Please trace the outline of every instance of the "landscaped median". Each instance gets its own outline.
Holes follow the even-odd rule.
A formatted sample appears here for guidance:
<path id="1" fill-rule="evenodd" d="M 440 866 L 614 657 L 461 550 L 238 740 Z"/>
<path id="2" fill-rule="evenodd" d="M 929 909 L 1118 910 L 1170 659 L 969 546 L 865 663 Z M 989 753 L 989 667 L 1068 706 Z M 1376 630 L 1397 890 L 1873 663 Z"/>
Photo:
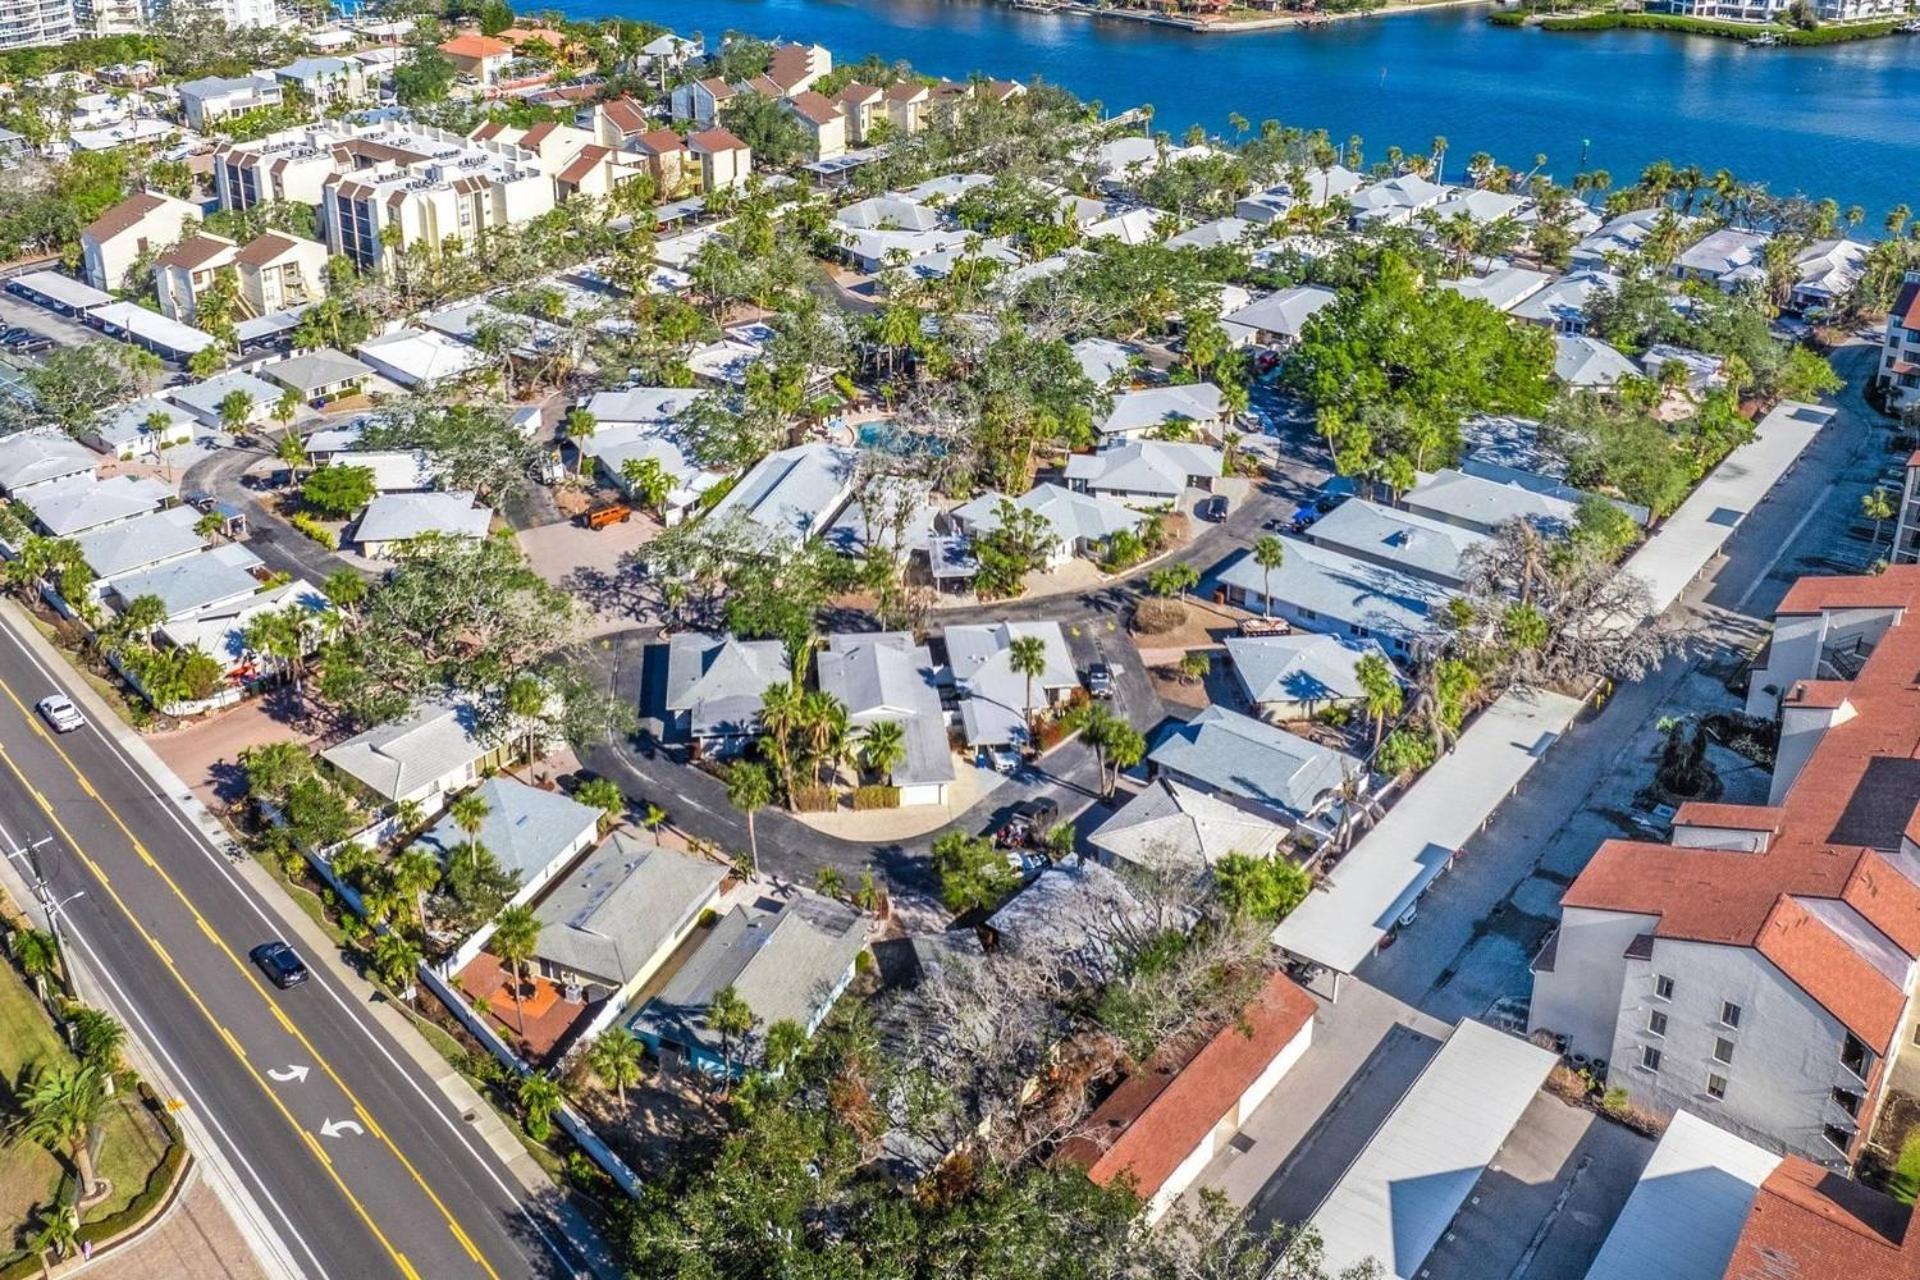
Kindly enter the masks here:
<path id="1" fill-rule="evenodd" d="M 122 1029 L 101 1011 L 88 1009 L 63 993 L 59 952 L 49 935 L 30 928 L 1 900 L 8 964 L 0 965 L 0 1071 L 11 1090 L 3 1119 L 13 1139 L 0 1146 L 0 1219 L 12 1224 L 12 1233 L 0 1241 L 0 1280 L 20 1280 L 42 1274 L 44 1263 L 70 1256 L 89 1244 L 94 1254 L 137 1233 L 168 1205 L 182 1184 L 188 1161 L 182 1134 L 158 1097 L 118 1060 Z M 93 1177 L 104 1186 L 96 1199 L 73 1212 L 77 1150 L 90 1145 Z"/>

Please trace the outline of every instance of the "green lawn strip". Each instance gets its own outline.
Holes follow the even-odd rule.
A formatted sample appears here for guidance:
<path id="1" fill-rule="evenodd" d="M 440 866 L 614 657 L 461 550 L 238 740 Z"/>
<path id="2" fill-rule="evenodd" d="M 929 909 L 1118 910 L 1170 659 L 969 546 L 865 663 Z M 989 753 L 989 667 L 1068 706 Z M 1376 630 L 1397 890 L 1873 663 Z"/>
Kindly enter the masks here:
<path id="1" fill-rule="evenodd" d="M 1903 1144 L 1887 1186 L 1887 1191 L 1903 1204 L 1913 1205 L 1920 1196 L 1920 1126 L 1909 1131 Z"/>
<path id="2" fill-rule="evenodd" d="M 64 1060 L 67 1056 L 67 1050 L 44 1010 L 15 970 L 8 965 L 0 965 L 0 1077 L 10 1087 L 14 1087 L 41 1062 Z"/>

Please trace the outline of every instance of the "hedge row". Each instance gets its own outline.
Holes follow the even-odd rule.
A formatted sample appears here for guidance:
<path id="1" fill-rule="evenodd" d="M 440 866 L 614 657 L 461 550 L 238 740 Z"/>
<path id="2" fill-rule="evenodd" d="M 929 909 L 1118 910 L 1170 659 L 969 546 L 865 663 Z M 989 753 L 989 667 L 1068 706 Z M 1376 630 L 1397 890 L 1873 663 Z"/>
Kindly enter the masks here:
<path id="1" fill-rule="evenodd" d="M 877 784 L 857 787 L 852 794 L 852 808 L 857 811 L 899 808 L 901 801 L 899 788 L 891 785 Z"/>
<path id="2" fill-rule="evenodd" d="M 337 550 L 338 542 L 335 534 L 315 518 L 304 512 L 294 513 L 289 522 L 298 531 L 329 550 Z"/>
<path id="3" fill-rule="evenodd" d="M 835 807 L 836 798 L 832 788 L 821 786 L 795 786 L 791 799 L 794 812 L 825 812 Z"/>
<path id="4" fill-rule="evenodd" d="M 1663 30 L 1725 38 L 1749 39 L 1762 34 L 1773 34 L 1783 45 L 1802 46 L 1828 45 L 1884 36 L 1893 32 L 1900 20 L 1829 25 L 1807 30 L 1773 24 L 1758 24 L 1699 18 L 1683 15 L 1608 11 L 1575 16 L 1543 18 L 1539 25 L 1547 31 L 1593 31 L 1615 29 Z M 1499 25 L 1518 25 L 1526 20 L 1521 12 L 1500 10 L 1489 19 Z"/>

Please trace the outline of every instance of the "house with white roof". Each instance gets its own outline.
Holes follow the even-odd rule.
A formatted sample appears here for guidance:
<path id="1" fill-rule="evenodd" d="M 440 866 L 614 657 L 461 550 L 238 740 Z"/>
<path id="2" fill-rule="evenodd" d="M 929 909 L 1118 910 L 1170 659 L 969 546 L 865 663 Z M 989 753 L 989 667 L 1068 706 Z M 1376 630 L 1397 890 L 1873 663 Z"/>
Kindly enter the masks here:
<path id="1" fill-rule="evenodd" d="M 1363 499 L 1351 499 L 1311 524 L 1304 537 L 1315 545 L 1424 579 L 1448 589 L 1460 587 L 1468 574 L 1470 554 L 1487 542 L 1486 535 L 1408 511 L 1402 511 Z"/>
<path id="2" fill-rule="evenodd" d="M 1592 298 L 1601 293 L 1611 294 L 1617 291 L 1621 282 L 1619 277 L 1603 270 L 1577 270 L 1548 283 L 1509 310 L 1514 318 L 1548 327 L 1557 333 L 1576 335 L 1584 333 L 1587 326 L 1587 308 Z"/>
<path id="3" fill-rule="evenodd" d="M 1102 439 L 1131 438 L 1170 428 L 1184 428 L 1203 438 L 1215 435 L 1224 423 L 1227 411 L 1224 399 L 1218 387 L 1209 382 L 1173 384 L 1120 392 L 1113 397 L 1110 411 L 1096 426 Z"/>
<path id="4" fill-rule="evenodd" d="M 813 442 L 778 451 L 760 460 L 711 510 L 706 518 L 714 523 L 735 519 L 747 521 L 763 537 L 770 550 L 783 551 L 796 547 L 825 530 L 852 497 L 856 476 L 857 455 L 854 450 L 832 444 Z"/>
<path id="5" fill-rule="evenodd" d="M 1139 135 L 1128 135 L 1105 142 L 1092 149 L 1087 159 L 1101 185 L 1112 187 L 1124 186 L 1152 172 L 1161 162 L 1160 146 L 1153 138 Z"/>
<path id="6" fill-rule="evenodd" d="M 1396 661 L 1417 656 L 1435 624 L 1432 616 L 1453 594 L 1433 581 L 1286 535 L 1277 535 L 1286 555 L 1283 564 L 1269 573 L 1256 564 L 1250 554 L 1241 556 L 1219 573 L 1217 580 L 1232 604 L 1285 619 L 1297 629 L 1343 635 L 1358 639 L 1375 638 Z"/>
<path id="7" fill-rule="evenodd" d="M 1498 311 L 1509 313 L 1546 286 L 1553 278 L 1546 273 L 1525 268 L 1508 266 L 1498 268 L 1481 276 L 1472 276 L 1443 281 L 1440 286 L 1468 298 L 1484 302 Z"/>
<path id="8" fill-rule="evenodd" d="M 1183 724 L 1177 724 L 1152 748 L 1147 761 L 1153 773 L 1186 785 L 1260 805 L 1296 825 L 1312 820 L 1341 802 L 1343 786 L 1366 787 L 1366 769 L 1360 760 L 1250 716 L 1211 704 Z"/>
<path id="9" fill-rule="evenodd" d="M 1868 245 L 1850 238 L 1818 240 L 1797 254 L 1794 261 L 1795 280 L 1788 301 L 1788 309 L 1803 313 L 1832 306 L 1848 297 L 1861 278 L 1871 249 Z"/>
<path id="10" fill-rule="evenodd" d="M 1084 228 L 1083 236 L 1088 239 L 1115 239 L 1126 245 L 1135 246 L 1160 243 L 1166 238 L 1162 226 L 1170 220 L 1178 222 L 1173 215 L 1165 211 L 1147 207 L 1135 207 L 1099 220 Z"/>
<path id="11" fill-rule="evenodd" d="M 1558 381 L 1572 389 L 1605 389 L 1615 385 L 1624 379 L 1641 376 L 1641 370 L 1632 360 L 1603 340 L 1586 334 L 1560 333 L 1555 336 L 1556 350 L 1553 373 Z"/>
<path id="12" fill-rule="evenodd" d="M 1257 344 L 1283 349 L 1297 343 L 1308 320 L 1316 313 L 1336 300 L 1337 295 L 1333 290 L 1311 285 L 1289 287 L 1266 295 L 1224 316 L 1223 321 L 1229 331 Z"/>
<path id="13" fill-rule="evenodd" d="M 1209 248 L 1238 246 L 1252 239 L 1259 230 L 1259 224 L 1234 216 L 1229 216 L 1211 220 L 1188 229 L 1166 241 L 1168 248 Z"/>
<path id="14" fill-rule="evenodd" d="M 1419 214 L 1435 207 L 1454 193 L 1453 188 L 1430 181 L 1415 174 L 1408 173 L 1360 188 L 1347 196 L 1352 208 L 1352 222 L 1355 229 L 1371 225 L 1407 225 Z"/>
<path id="15" fill-rule="evenodd" d="M 284 95 L 280 83 L 268 77 L 249 75 L 229 78 L 211 76 L 182 83 L 178 87 L 179 98 L 186 121 L 193 128 L 204 132 L 211 126 L 230 117 L 252 111 L 282 105 Z"/>
<path id="16" fill-rule="evenodd" d="M 431 492 L 390 492 L 377 495 L 361 514 L 354 535 L 363 555 L 377 559 L 391 558 L 402 545 L 424 536 L 477 539 L 487 537 L 493 512 L 484 505 L 476 505 L 474 493 L 465 489 Z"/>
<path id="17" fill-rule="evenodd" d="M 916 644 L 909 632 L 833 634 L 817 657 L 818 688 L 836 698 L 847 708 L 849 721 L 856 729 L 887 721 L 900 724 L 906 751 L 886 780 L 898 790 L 901 806 L 945 804 L 956 773 L 938 688 L 938 670 L 926 645 Z"/>
<path id="18" fill-rule="evenodd" d="M 681 631 L 669 637 L 664 698 L 668 734 L 693 743 L 696 752 L 703 755 L 727 755 L 739 750 L 760 733 L 759 717 L 763 695 L 772 686 L 793 681 L 791 658 L 785 645 L 777 640 L 742 640 L 729 634 L 711 635 Z"/>
<path id="19" fill-rule="evenodd" d="M 1659 379 L 1676 366 L 1682 373 L 1681 387 L 1689 393 L 1697 395 L 1726 385 L 1725 362 L 1723 357 L 1672 344 L 1655 343 L 1640 356 L 1640 370 L 1649 378 Z"/>
<path id="20" fill-rule="evenodd" d="M 484 770 L 505 763 L 510 757 L 507 743 L 491 744 L 483 733 L 476 707 L 462 700 L 426 700 L 395 721 L 375 727 L 321 752 L 322 759 L 345 776 L 352 778 L 383 802 L 395 806 L 412 800 L 433 812 L 439 797 L 475 782 Z"/>
<path id="21" fill-rule="evenodd" d="M 257 593 L 262 588 L 260 558 L 242 543 L 227 543 L 109 579 L 103 586 L 103 595 L 117 611 L 124 611 L 133 601 L 150 596 L 160 600 L 166 620 L 189 617 L 211 608 L 232 605 Z"/>
<path id="22" fill-rule="evenodd" d="M 342 352 L 325 347 L 299 353 L 260 367 L 260 374 L 280 386 L 295 391 L 304 403 L 315 406 L 358 393 L 376 373 L 371 366 Z"/>
<path id="23" fill-rule="evenodd" d="M 1299 184 L 1283 183 L 1241 200 L 1236 204 L 1235 215 L 1250 221 L 1266 223 L 1282 219 L 1302 200 L 1312 206 L 1323 206 L 1333 199 L 1346 197 L 1368 183 L 1367 177 L 1338 164 L 1325 168 L 1309 168 L 1299 175 Z"/>
<path id="24" fill-rule="evenodd" d="M 487 359 L 476 348 L 433 331 L 405 327 L 370 339 L 356 348 L 356 354 L 383 376 L 408 388 L 422 388 L 446 380 L 456 379 L 481 367 Z"/>
<path id="25" fill-rule="evenodd" d="M 1289 828 L 1251 807 L 1162 775 L 1154 779 L 1086 838 L 1100 860 L 1108 866 L 1124 865 L 1157 872 L 1168 867 L 1189 866 L 1208 869 L 1232 853 L 1258 858 L 1276 855 L 1287 837 Z"/>
<path id="26" fill-rule="evenodd" d="M 1046 668 L 1030 682 L 1036 712 L 1063 700 L 1080 681 L 1060 623 L 1051 620 L 948 626 L 943 635 L 948 671 L 958 693 L 962 727 L 969 747 L 1027 746 L 1029 742 L 1027 678 L 1014 672 L 1009 659 L 1013 639 L 1031 636 L 1042 640 Z"/>
<path id="27" fill-rule="evenodd" d="M 173 498 L 171 491 L 157 480 L 127 475 L 98 480 L 89 472 L 30 487 L 16 495 L 16 500 L 31 512 L 36 523 L 49 535 L 58 538 L 75 537 L 90 530 L 115 524 L 160 508 Z"/>
<path id="28" fill-rule="evenodd" d="M 1765 284 L 1764 252 L 1770 237 L 1757 232 L 1724 227 L 1714 231 L 1681 252 L 1673 262 L 1672 273 L 1676 279 L 1711 283 L 1729 292 L 1748 285 L 1760 286 Z"/>
<path id="29" fill-rule="evenodd" d="M 1054 535 L 1047 567 L 1056 569 L 1076 556 L 1099 557 L 1108 539 L 1121 530 L 1136 531 L 1146 520 L 1145 514 L 1118 503 L 1050 483 L 1037 485 L 1011 502 L 1014 508 L 1039 514 Z M 990 490 L 948 513 L 957 532 L 972 538 L 999 528 L 1001 522 L 1000 507 L 1006 498 Z"/>
<path id="30" fill-rule="evenodd" d="M 1531 221 L 1534 214 L 1534 203 L 1529 197 L 1487 189 L 1459 188 L 1428 210 L 1424 219 L 1441 224 L 1463 216 L 1477 225 L 1485 226 L 1504 219 Z"/>
<path id="31" fill-rule="evenodd" d="M 1662 204 L 1625 212 L 1606 222 L 1599 229 L 1577 243 L 1571 253 L 1572 265 L 1577 269 L 1607 269 L 1609 257 L 1628 257 L 1638 253 L 1662 217 L 1677 217 L 1683 230 L 1698 220 L 1677 215 Z"/>
<path id="32" fill-rule="evenodd" d="M 492 854 L 501 868 L 516 878 L 517 886 L 505 905 L 514 907 L 531 901 L 597 839 L 603 811 L 560 792 L 532 786 L 507 775 L 497 774 L 482 781 L 471 793 L 486 805 L 486 813 L 478 831 L 471 838 L 447 815 L 414 842 L 448 863 L 456 854 L 456 847 L 472 839 Z"/>
<path id="33" fill-rule="evenodd" d="M 1127 344 L 1094 336 L 1072 344 L 1071 350 L 1082 371 L 1096 387 L 1104 390 L 1131 379 L 1134 364 L 1139 355 L 1136 349 Z"/>
<path id="34" fill-rule="evenodd" d="M 271 419 L 275 405 L 281 394 L 281 388 L 249 372 L 231 370 L 201 381 L 174 388 L 167 392 L 169 398 L 206 425 L 219 427 L 224 425 L 222 407 L 227 398 L 237 392 L 248 398 L 249 410 L 241 426 L 262 425 Z"/>
<path id="35" fill-rule="evenodd" d="M 1277 722 L 1310 719 L 1329 707 L 1357 707 L 1366 695 L 1356 670 L 1361 660 L 1369 656 L 1387 658 L 1377 642 L 1327 634 L 1301 633 L 1271 636 L 1228 636 L 1225 642 L 1229 663 L 1247 698 L 1262 718 Z"/>
<path id="36" fill-rule="evenodd" d="M 1070 455 L 1063 474 L 1070 488 L 1113 502 L 1150 508 L 1176 504 L 1189 488 L 1209 492 L 1224 469 L 1224 454 L 1218 449 L 1200 444 L 1139 439 L 1111 446 L 1091 454 Z"/>
<path id="37" fill-rule="evenodd" d="M 17 498 L 30 488 L 78 476 L 94 477 L 98 460 L 96 455 L 62 432 L 50 430 L 27 430 L 0 437 L 0 493 Z"/>
<path id="38" fill-rule="evenodd" d="M 1517 478 L 1527 473 L 1486 474 L 1484 469 L 1473 471 L 1444 468 L 1422 478 L 1401 500 L 1408 512 L 1483 535 L 1493 535 L 1503 523 L 1524 518 L 1550 535 L 1570 531 L 1585 493 L 1545 477 L 1533 477 L 1531 483 L 1523 483 Z"/>
<path id="39" fill-rule="evenodd" d="M 81 535 L 75 540 L 88 567 L 100 581 L 146 570 L 167 562 L 197 554 L 209 544 L 194 528 L 202 514 L 192 507 L 181 505 L 149 513 Z"/>
<path id="40" fill-rule="evenodd" d="M 206 607 L 188 616 L 170 620 L 157 631 L 160 640 L 177 648 L 197 648 L 222 663 L 231 679 L 247 680 L 273 668 L 247 644 L 246 632 L 254 619 L 264 614 L 282 612 L 292 607 L 304 610 L 317 622 L 334 608 L 319 587 L 299 577 L 291 581 L 224 604 Z M 316 626 L 313 636 L 317 641 L 319 630 Z"/>
<path id="41" fill-rule="evenodd" d="M 198 429 L 198 419 L 177 405 L 157 395 L 144 397 L 121 406 L 100 420 L 86 437 L 87 443 L 103 453 L 126 460 L 156 456 L 160 449 L 191 442 Z"/>

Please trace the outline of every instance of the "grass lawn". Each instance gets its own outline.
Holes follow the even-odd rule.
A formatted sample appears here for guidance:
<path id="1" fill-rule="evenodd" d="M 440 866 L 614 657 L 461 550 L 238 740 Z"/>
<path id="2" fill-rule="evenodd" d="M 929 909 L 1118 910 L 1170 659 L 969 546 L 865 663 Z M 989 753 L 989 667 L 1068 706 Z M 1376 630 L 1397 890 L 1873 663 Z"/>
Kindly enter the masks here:
<path id="1" fill-rule="evenodd" d="M 1887 1183 L 1887 1191 L 1903 1204 L 1912 1205 L 1920 1195 L 1920 1126 L 1909 1132 L 1902 1146 L 1892 1174 Z"/>

